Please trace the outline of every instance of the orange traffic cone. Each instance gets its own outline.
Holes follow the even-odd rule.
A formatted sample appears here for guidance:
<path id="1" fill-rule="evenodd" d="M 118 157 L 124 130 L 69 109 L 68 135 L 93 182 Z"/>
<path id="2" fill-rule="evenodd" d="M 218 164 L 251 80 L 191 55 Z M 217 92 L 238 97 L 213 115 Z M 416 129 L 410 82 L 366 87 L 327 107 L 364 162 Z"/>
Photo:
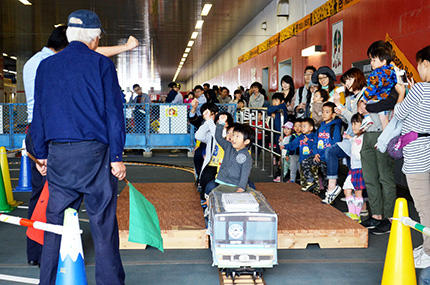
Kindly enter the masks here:
<path id="1" fill-rule="evenodd" d="M 414 263 L 413 252 L 410 229 L 409 227 L 404 225 L 398 220 L 393 220 L 392 222 L 385 262 L 381 285 L 416 285 L 416 276 Z M 399 219 L 402 217 L 408 217 L 408 208 L 406 199 L 402 198 L 398 198 L 396 201 L 393 218 Z"/>
<path id="2" fill-rule="evenodd" d="M 46 218 L 46 210 L 49 198 L 48 182 L 46 181 L 43 189 L 41 193 L 39 198 L 32 215 L 31 218 L 33 220 L 46 223 L 47 219 Z M 44 231 L 39 229 L 36 229 L 32 227 L 29 227 L 26 233 L 28 238 L 42 245 L 43 245 L 44 241 Z"/>

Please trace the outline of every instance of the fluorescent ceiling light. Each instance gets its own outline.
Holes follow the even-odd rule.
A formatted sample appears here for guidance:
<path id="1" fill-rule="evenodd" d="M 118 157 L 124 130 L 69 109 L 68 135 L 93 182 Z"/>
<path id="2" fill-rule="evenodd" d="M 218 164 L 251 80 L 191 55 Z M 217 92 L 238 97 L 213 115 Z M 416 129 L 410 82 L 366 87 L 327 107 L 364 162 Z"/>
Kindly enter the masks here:
<path id="1" fill-rule="evenodd" d="M 17 0 L 20 2 L 25 5 L 32 5 L 32 3 L 27 0 Z"/>
<path id="2" fill-rule="evenodd" d="M 185 62 L 186 58 L 182 58 L 181 61 L 181 62 Z"/>
<path id="3" fill-rule="evenodd" d="M 185 50 L 185 53 L 189 53 L 191 49 L 192 48 L 187 47 Z"/>
<path id="4" fill-rule="evenodd" d="M 183 58 L 187 58 L 188 57 L 188 53 L 184 53 L 183 56 Z"/>
<path id="5" fill-rule="evenodd" d="M 201 29 L 203 25 L 204 21 L 205 20 L 198 20 L 196 24 L 195 29 Z"/>
<path id="6" fill-rule="evenodd" d="M 17 60 L 17 57 L 15 56 L 10 56 L 11 59 L 16 60 Z"/>
<path id="7" fill-rule="evenodd" d="M 55 28 L 57 28 L 64 25 L 65 24 L 58 24 L 54 25 Z"/>
<path id="8" fill-rule="evenodd" d="M 302 50 L 301 53 L 302 57 L 306 57 L 316 55 L 322 54 L 323 53 L 322 48 L 322 46 L 318 45 L 315 45 L 311 46 Z"/>
<path id="9" fill-rule="evenodd" d="M 12 70 L 8 71 L 8 72 L 16 75 L 18 73 L 15 71 L 10 71 Z"/>
<path id="10" fill-rule="evenodd" d="M 5 57 L 8 57 L 8 54 L 7 53 L 3 53 L 1 54 Z"/>
<path id="11" fill-rule="evenodd" d="M 9 72 L 9 70 L 5 69 L 3 69 L 3 72 Z"/>
<path id="12" fill-rule="evenodd" d="M 206 16 L 208 15 L 210 10 L 211 10 L 212 4 L 205 4 L 202 10 L 201 15 L 202 16 Z"/>
<path id="13" fill-rule="evenodd" d="M 192 39 L 196 39 L 198 35 L 198 31 L 197 33 L 196 31 L 192 33 L 191 38 Z"/>
<path id="14" fill-rule="evenodd" d="M 192 47 L 194 43 L 195 42 L 190 40 L 187 45 L 188 47 Z"/>

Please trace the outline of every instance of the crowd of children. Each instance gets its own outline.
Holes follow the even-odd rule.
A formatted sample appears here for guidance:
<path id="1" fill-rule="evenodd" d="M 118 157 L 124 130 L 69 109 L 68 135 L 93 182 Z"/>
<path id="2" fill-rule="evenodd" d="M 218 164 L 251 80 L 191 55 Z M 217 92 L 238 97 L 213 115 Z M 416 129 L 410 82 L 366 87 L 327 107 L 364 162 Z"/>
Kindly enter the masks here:
<path id="1" fill-rule="evenodd" d="M 294 94 L 294 84 L 291 76 L 283 76 L 282 81 L 283 92 L 276 92 L 271 97 L 271 104 L 266 111 L 259 110 L 257 120 L 251 120 L 250 125 L 233 123 L 230 115 L 226 113 L 216 116 L 208 110 L 202 111 L 205 122 L 197 132 L 196 137 L 207 144 L 205 161 L 216 161 L 202 170 L 199 178 L 203 193 L 208 193 L 215 187 L 221 187 L 229 191 L 244 191 L 253 184 L 249 180 L 252 163 L 249 146 L 253 143 L 258 143 L 256 156 L 271 142 L 276 155 L 274 161 L 274 182 L 286 181 L 301 184 L 301 190 L 319 195 L 323 203 L 331 204 L 343 190 L 348 211 L 344 214 L 370 229 L 372 234 L 387 234 L 390 230 L 390 218 L 393 214 L 396 189 L 393 167 L 397 145 L 422 144 L 430 136 L 424 127 L 415 122 L 421 120 L 423 125 L 430 125 L 428 117 L 424 118 L 406 108 L 421 108 L 421 113 L 428 112 L 426 102 L 407 97 L 403 104 L 406 91 L 401 71 L 392 63 L 393 55 L 392 47 L 388 42 L 378 41 L 371 44 L 367 52 L 372 70 L 367 80 L 359 69 L 351 68 L 341 76 L 342 87 L 335 87 L 336 75 L 327 65 L 318 69 L 311 66 L 305 68 L 305 86 L 300 88 Z M 429 176 L 430 163 L 427 154 L 406 146 L 404 151 L 405 159 L 403 166 L 413 198 L 421 196 L 422 181 L 417 179 L 417 175 Z M 418 69 L 423 80 L 430 81 L 430 46 L 417 53 Z M 430 246 L 416 248 L 415 264 L 419 269 L 430 265 Z M 270 133 L 261 131 L 262 127 L 268 128 L 263 115 L 264 111 L 272 121 L 274 130 L 273 139 L 264 136 Z M 338 185 L 338 171 L 341 160 L 348 170 L 343 186 Z M 414 88 L 412 81 L 410 93 L 420 98 L 430 95 L 430 91 L 422 87 Z M 362 222 L 360 217 L 367 212 L 364 195 L 367 191 L 371 216 Z M 415 201 L 421 218 L 426 219 L 427 211 L 420 201 Z M 424 157 L 413 165 L 407 163 L 416 157 Z M 236 100 L 247 100 L 237 92 Z M 407 143 L 399 139 L 400 135 L 407 136 Z M 412 140 L 410 130 L 415 128 L 415 135 Z M 204 170 L 217 165 L 212 171 Z M 221 149 L 225 155 L 219 157 Z M 403 133 L 405 128 L 410 133 Z M 429 252 L 422 253 L 424 248 Z"/>

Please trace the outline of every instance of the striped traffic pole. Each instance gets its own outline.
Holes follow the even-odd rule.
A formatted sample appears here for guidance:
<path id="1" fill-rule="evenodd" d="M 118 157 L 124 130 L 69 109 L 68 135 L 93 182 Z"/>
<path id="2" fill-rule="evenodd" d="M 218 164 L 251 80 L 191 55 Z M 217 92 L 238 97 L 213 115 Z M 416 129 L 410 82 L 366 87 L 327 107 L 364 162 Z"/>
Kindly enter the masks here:
<path id="1" fill-rule="evenodd" d="M 405 225 L 410 227 L 428 236 L 430 236 L 430 228 L 423 225 L 413 220 L 409 217 L 401 217 L 399 220 Z"/>
<path id="2" fill-rule="evenodd" d="M 41 230 L 51 232 L 60 235 L 64 234 L 63 233 L 63 227 L 62 225 L 58 225 L 50 224 L 33 220 L 23 218 L 4 214 L 0 214 L 0 222 L 3 222 L 20 226 L 23 226 L 27 227 Z"/>

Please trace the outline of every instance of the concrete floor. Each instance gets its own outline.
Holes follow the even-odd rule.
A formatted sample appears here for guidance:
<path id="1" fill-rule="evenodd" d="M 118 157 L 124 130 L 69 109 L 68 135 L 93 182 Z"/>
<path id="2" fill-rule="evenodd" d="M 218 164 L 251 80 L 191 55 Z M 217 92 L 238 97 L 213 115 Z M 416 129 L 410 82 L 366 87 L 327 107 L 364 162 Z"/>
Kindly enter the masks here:
<path id="1" fill-rule="evenodd" d="M 321 249 L 315 245 L 311 245 L 305 250 L 278 250 L 279 265 L 265 272 L 264 278 L 268 285 L 285 284 L 379 284 L 381 280 L 386 248 L 388 241 L 388 235 L 380 236 L 369 235 L 369 247 L 365 249 Z M 126 274 L 126 284 L 155 284 L 159 285 L 170 284 L 219 284 L 218 273 L 217 269 L 211 266 L 212 261 L 210 250 L 167 250 L 163 253 L 151 248 L 145 250 L 122 250 L 121 254 Z M 39 268 L 27 266 L 25 248 L 25 229 L 17 226 L 0 223 L 0 274 L 5 274 L 33 278 L 38 278 Z M 193 176 L 188 173 L 173 169 L 136 166 L 128 166 L 127 178 L 132 182 L 188 182 L 193 181 Z M 133 161 L 159 162 L 187 166 L 192 166 L 192 159 L 186 157 L 186 153 L 172 154 L 168 152 L 158 152 L 151 158 L 144 158 L 134 152 L 127 155 L 126 160 Z M 88 280 L 88 284 L 95 284 L 94 275 L 95 268 L 94 259 L 94 250 L 88 223 L 81 221 L 81 226 L 84 232 L 82 236 Z M 269 173 L 254 169 L 252 175 L 254 182 L 264 182 L 271 181 Z M 19 159 L 10 159 L 11 176 L 14 180 L 18 177 Z M 416 232 L 412 230 L 412 237 L 414 246 L 421 244 L 423 238 Z M 16 193 L 14 199 L 27 202 L 29 198 L 29 193 Z M 26 217 L 26 209 L 16 209 L 11 215 Z M 335 204 L 336 208 L 345 211 L 346 205 L 338 199 Z M 409 199 L 409 205 L 411 216 L 416 219 L 416 213 L 412 203 Z M 398 195 L 410 198 L 407 192 L 398 191 Z M 19 284 L 17 283 L 0 280 L 0 284 Z M 80 212 L 80 218 L 87 218 L 85 212 Z M 120 191 L 126 186 L 122 181 L 119 186 Z M 13 180 L 14 185 L 18 182 Z"/>

